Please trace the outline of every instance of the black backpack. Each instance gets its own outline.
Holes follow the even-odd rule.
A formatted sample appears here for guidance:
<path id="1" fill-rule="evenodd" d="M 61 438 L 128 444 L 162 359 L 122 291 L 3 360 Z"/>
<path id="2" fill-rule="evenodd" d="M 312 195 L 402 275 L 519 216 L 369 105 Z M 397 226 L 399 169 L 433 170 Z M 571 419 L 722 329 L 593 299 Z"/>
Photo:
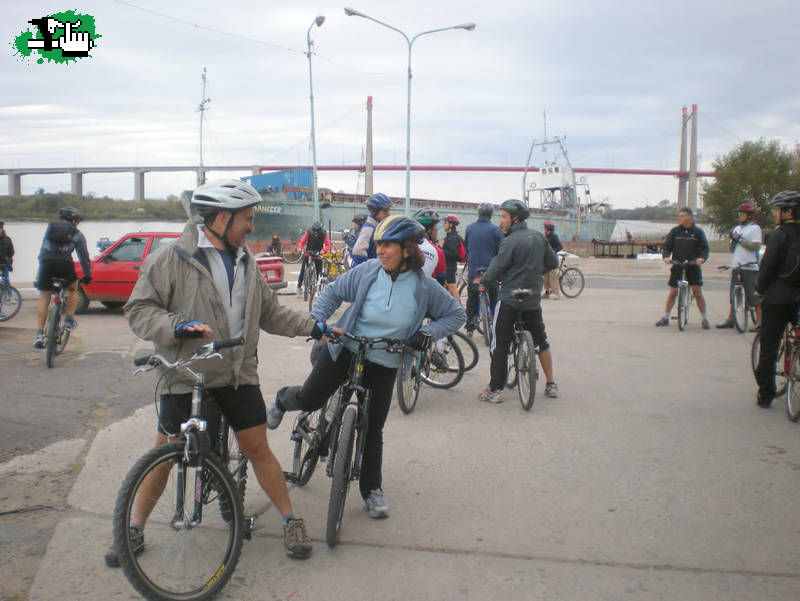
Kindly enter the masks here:
<path id="1" fill-rule="evenodd" d="M 787 246 L 786 247 L 786 252 L 781 262 L 780 268 L 778 272 L 778 278 L 787 285 L 791 287 L 800 289 L 800 231 L 796 228 L 785 228 Z"/>
<path id="2" fill-rule="evenodd" d="M 60 221 L 51 223 L 47 231 L 47 240 L 48 240 L 59 246 L 69 244 L 73 242 L 73 236 L 77 233 L 77 229 L 73 224 L 66 221 Z"/>

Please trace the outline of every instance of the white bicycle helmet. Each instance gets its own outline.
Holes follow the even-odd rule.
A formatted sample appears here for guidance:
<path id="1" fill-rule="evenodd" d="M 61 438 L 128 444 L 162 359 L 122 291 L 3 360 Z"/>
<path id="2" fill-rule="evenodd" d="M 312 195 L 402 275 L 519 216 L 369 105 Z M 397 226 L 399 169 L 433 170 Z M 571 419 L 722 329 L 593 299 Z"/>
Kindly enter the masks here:
<path id="1" fill-rule="evenodd" d="M 204 184 L 195 189 L 192 195 L 191 202 L 199 211 L 210 209 L 218 211 L 238 211 L 261 203 L 262 199 L 258 191 L 250 184 L 241 180 L 233 179 L 219 179 Z"/>

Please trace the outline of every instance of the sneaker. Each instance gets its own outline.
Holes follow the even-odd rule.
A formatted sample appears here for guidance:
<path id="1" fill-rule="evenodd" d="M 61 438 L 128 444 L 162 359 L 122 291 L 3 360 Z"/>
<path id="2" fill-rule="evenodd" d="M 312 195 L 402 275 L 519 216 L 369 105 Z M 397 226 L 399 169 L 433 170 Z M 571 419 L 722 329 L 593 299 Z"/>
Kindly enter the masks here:
<path id="1" fill-rule="evenodd" d="M 728 329 L 736 327 L 734 321 L 730 319 L 726 319 L 724 322 L 715 326 L 718 329 Z"/>
<path id="2" fill-rule="evenodd" d="M 703 319 L 702 322 L 702 329 L 707 330 L 711 329 L 709 328 L 711 327 L 708 319 Z"/>
<path id="3" fill-rule="evenodd" d="M 661 327 L 668 326 L 669 322 L 667 318 L 663 317 L 662 316 L 655 324 L 656 327 Z"/>
<path id="4" fill-rule="evenodd" d="M 279 427 L 282 421 L 285 411 L 279 407 L 277 399 L 274 399 L 270 405 L 267 412 L 267 422 L 268 428 L 273 430 Z"/>
<path id="5" fill-rule="evenodd" d="M 312 543 L 306 532 L 303 520 L 298 518 L 288 520 L 283 526 L 284 534 L 284 542 L 287 555 L 292 558 L 300 559 L 309 557 L 312 552 Z"/>
<path id="6" fill-rule="evenodd" d="M 43 332 L 37 332 L 34 343 L 33 342 L 33 347 L 37 349 L 41 349 L 45 347 L 45 337 Z"/>
<path id="7" fill-rule="evenodd" d="M 65 317 L 64 323 L 65 327 L 69 330 L 73 330 L 77 328 L 78 324 L 74 317 Z"/>
<path id="8" fill-rule="evenodd" d="M 143 532 L 135 528 L 130 528 L 130 540 L 132 549 L 134 554 L 137 555 L 141 554 L 144 550 L 145 546 L 144 541 L 144 536 Z M 113 544 L 112 544 L 104 556 L 106 565 L 109 567 L 118 567 L 120 566 L 118 554 Z"/>
<path id="9" fill-rule="evenodd" d="M 771 408 L 772 398 L 767 399 L 763 397 L 760 393 L 757 393 L 756 399 L 756 403 L 758 407 L 765 409 Z"/>
<path id="10" fill-rule="evenodd" d="M 445 359 L 441 353 L 437 351 L 432 351 L 430 358 L 430 364 L 435 368 L 438 373 L 443 373 L 448 371 L 448 367 L 447 363 Z"/>
<path id="11" fill-rule="evenodd" d="M 298 298 L 302 297 L 303 293 L 303 291 L 301 287 L 299 285 L 297 288 L 296 295 Z"/>
<path id="12" fill-rule="evenodd" d="M 545 396 L 552 398 L 557 398 L 558 394 L 558 388 L 556 382 L 548 382 L 545 387 Z"/>
<path id="13" fill-rule="evenodd" d="M 370 517 L 374 519 L 381 519 L 389 517 L 389 510 L 381 488 L 371 490 L 369 496 L 364 500 L 366 508 Z"/>
<path id="14" fill-rule="evenodd" d="M 467 329 L 466 332 L 467 337 L 472 338 L 474 334 L 474 329 Z"/>
<path id="15" fill-rule="evenodd" d="M 500 399 L 500 390 L 495 390 L 488 388 L 478 395 L 478 399 L 481 401 L 490 402 L 488 403 L 498 404 L 502 402 L 502 399 Z"/>

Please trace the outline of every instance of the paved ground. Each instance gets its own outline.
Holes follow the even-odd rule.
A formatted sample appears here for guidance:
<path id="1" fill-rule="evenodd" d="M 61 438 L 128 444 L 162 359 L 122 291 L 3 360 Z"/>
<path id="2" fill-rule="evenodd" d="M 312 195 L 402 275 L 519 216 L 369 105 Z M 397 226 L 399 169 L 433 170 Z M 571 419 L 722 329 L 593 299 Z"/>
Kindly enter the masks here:
<path id="1" fill-rule="evenodd" d="M 389 520 L 372 522 L 352 493 L 345 514 L 341 546 L 329 551 L 323 540 L 329 481 L 319 471 L 305 488 L 291 491 L 295 510 L 306 519 L 315 542 L 314 556 L 305 563 L 283 556 L 279 519 L 263 494 L 249 486 L 247 506 L 261 513 L 254 539 L 245 545 L 239 567 L 221 599 L 720 599 L 800 599 L 800 528 L 797 521 L 800 465 L 799 426 L 788 421 L 780 403 L 767 412 L 756 407 L 748 354 L 753 334 L 701 330 L 696 312 L 686 332 L 652 327 L 662 310 L 667 269 L 658 262 L 582 260 L 588 287 L 580 298 L 543 303 L 561 394 L 555 401 L 538 396 L 531 413 L 522 412 L 514 391 L 503 392 L 504 403 L 493 407 L 475 399 L 488 377 L 488 356 L 451 392 L 424 388 L 415 413 L 407 416 L 392 408 L 386 430 L 384 486 L 392 513 Z M 16 423 L 2 423 L 1 442 L 23 427 L 27 435 L 1 449 L 10 461 L 0 466 L 2 511 L 29 510 L 0 516 L 0 565 L 37 565 L 28 598 L 38 600 L 136 598 L 121 572 L 104 567 L 102 554 L 109 541 L 110 515 L 119 483 L 132 462 L 149 444 L 153 423 L 149 384 L 128 378 L 133 340 L 118 315 L 99 312 L 82 319 L 77 342 L 92 350 L 107 339 L 105 361 L 81 352 L 49 372 L 37 367 L 38 358 L 29 347 L 32 332 L 13 332 L 11 324 L 0 325 L 0 379 L 18 393 L 1 399 L 5 416 L 16 415 Z M 265 397 L 282 384 L 301 382 L 308 370 L 306 343 L 264 335 L 259 352 Z M 726 278 L 710 268 L 726 260 L 720 255 L 705 272 L 712 323 L 726 316 Z M 289 464 L 289 419 L 269 440 L 283 463 Z M 37 530 L 39 543 L 50 539 L 44 557 L 25 536 L 48 515 L 53 527 Z M 38 428 L 41 416 L 60 411 L 56 427 Z M 6 598 L 25 599 L 24 593 L 0 587 Z M 23 395 L 48 383 L 54 392 Z M 18 556 L 27 541 L 33 560 Z M 294 297 L 282 297 L 290 306 L 303 307 Z M 110 408 L 98 418 L 100 399 Z"/>

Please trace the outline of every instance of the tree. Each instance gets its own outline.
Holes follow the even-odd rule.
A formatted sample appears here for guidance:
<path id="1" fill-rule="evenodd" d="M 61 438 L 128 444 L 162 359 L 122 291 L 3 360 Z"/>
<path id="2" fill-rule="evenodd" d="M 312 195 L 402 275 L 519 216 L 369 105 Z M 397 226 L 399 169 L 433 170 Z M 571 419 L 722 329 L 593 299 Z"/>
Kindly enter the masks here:
<path id="1" fill-rule="evenodd" d="M 736 209 L 740 203 L 750 203 L 761 209 L 762 213 L 760 220 L 762 225 L 771 224 L 772 219 L 768 204 L 769 199 L 778 192 L 785 189 L 800 189 L 800 154 L 787 150 L 776 140 L 767 141 L 761 139 L 757 141 L 747 141 L 721 158 L 717 158 L 712 165 L 715 173 L 715 181 L 704 186 L 704 207 L 716 229 L 721 233 L 727 232 L 737 221 Z"/>

